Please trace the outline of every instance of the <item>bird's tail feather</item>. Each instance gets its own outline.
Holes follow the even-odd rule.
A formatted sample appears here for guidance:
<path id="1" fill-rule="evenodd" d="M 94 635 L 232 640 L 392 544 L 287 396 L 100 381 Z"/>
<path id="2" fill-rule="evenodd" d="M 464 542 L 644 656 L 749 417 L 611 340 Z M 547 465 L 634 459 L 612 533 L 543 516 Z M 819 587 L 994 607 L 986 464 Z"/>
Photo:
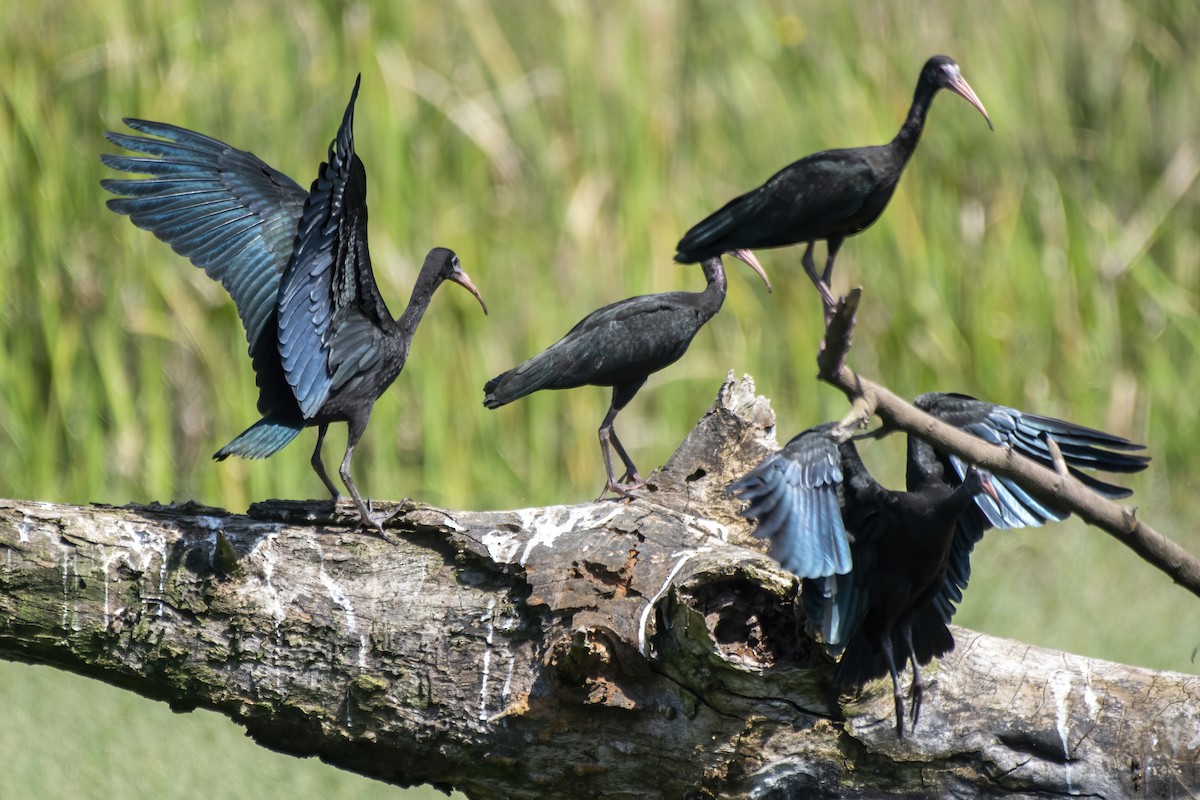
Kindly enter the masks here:
<path id="1" fill-rule="evenodd" d="M 718 241 L 725 235 L 733 220 L 731 206 L 732 202 L 690 228 L 677 245 L 676 261 L 682 263 L 694 263 L 713 255 L 714 247 L 713 243 Z M 716 255 L 721 252 L 719 244 L 715 249 Z"/>
<path id="2" fill-rule="evenodd" d="M 569 388 L 552 385 L 559 376 L 552 348 L 524 362 L 519 366 L 500 375 L 487 382 L 484 387 L 485 394 L 484 405 L 489 408 L 495 408 L 505 405 L 532 393 L 545 388 Z"/>
<path id="3" fill-rule="evenodd" d="M 257 459 L 269 457 L 280 450 L 297 436 L 304 427 L 303 422 L 285 421 L 275 417 L 267 417 L 260 420 L 214 454 L 213 458 L 219 461 L 234 455 L 249 459 Z"/>
<path id="4" fill-rule="evenodd" d="M 889 674 L 881 651 L 870 643 L 865 635 L 859 634 L 851 638 L 841 656 L 833 677 L 834 687 L 843 690 L 853 687 L 860 687 L 870 680 Z"/>

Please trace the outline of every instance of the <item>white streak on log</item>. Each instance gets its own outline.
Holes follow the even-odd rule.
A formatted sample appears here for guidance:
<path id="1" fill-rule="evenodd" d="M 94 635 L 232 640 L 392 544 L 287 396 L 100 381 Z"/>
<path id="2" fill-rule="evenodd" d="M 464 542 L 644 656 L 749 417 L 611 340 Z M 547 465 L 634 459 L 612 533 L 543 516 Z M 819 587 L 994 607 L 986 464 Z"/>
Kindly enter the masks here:
<path id="1" fill-rule="evenodd" d="M 1053 673 L 1048 682 L 1050 691 L 1055 704 L 1056 718 L 1056 728 L 1062 744 L 1064 757 L 1064 776 L 1068 794 L 1075 794 L 1071 774 L 1071 756 L 1069 744 L 1069 719 L 1067 703 L 1071 687 L 1071 673 L 1065 670 L 1058 670 Z"/>
<path id="2" fill-rule="evenodd" d="M 1084 702 L 1088 710 L 1090 718 L 1094 720 L 1098 717 L 1100 709 L 1098 701 L 1092 685 L 1090 665 L 1087 660 L 1081 660 L 1080 670 L 1085 682 L 1084 689 Z"/>
<path id="3" fill-rule="evenodd" d="M 623 511 L 624 506 L 616 503 L 610 508 L 604 509 L 604 513 L 597 515 L 597 506 L 593 504 L 584 506 L 554 506 L 546 508 L 521 509 L 517 513 L 523 530 L 532 530 L 533 534 L 527 541 L 518 563 L 524 567 L 533 549 L 539 545 L 552 548 L 555 541 L 564 534 L 584 528 L 602 528 Z"/>
<path id="4" fill-rule="evenodd" d="M 260 558 L 263 580 L 263 584 L 267 590 L 270 599 L 267 604 L 274 621 L 273 627 L 277 636 L 285 615 L 279 593 L 273 583 L 274 572 L 278 557 L 274 549 L 277 534 L 268 534 L 257 544 L 255 550 Z"/>
<path id="5" fill-rule="evenodd" d="M 508 533 L 493 529 L 483 535 L 481 541 L 488 552 L 489 557 L 495 564 L 506 564 L 512 562 L 521 543 L 518 534 Z"/>
<path id="6" fill-rule="evenodd" d="M 344 611 L 347 628 L 351 633 L 357 633 L 357 620 L 355 610 L 344 587 L 325 571 L 323 555 L 318 547 L 318 556 L 320 563 L 318 577 L 325 588 L 331 601 Z"/>
<path id="7" fill-rule="evenodd" d="M 60 626 L 65 629 L 67 627 L 69 599 L 68 596 L 68 574 L 69 552 L 68 547 L 59 544 L 62 557 L 61 567 L 63 591 L 62 609 Z"/>
<path id="8" fill-rule="evenodd" d="M 107 557 L 103 563 L 104 593 L 104 603 L 103 618 L 105 630 L 108 630 L 111 623 L 110 596 L 110 583 L 114 580 L 110 575 L 110 571 L 115 563 L 127 554 L 118 550 Z"/>
<path id="9" fill-rule="evenodd" d="M 485 612 L 480 621 L 487 621 L 487 632 L 485 640 L 485 647 L 482 665 L 482 675 L 479 706 L 479 720 L 486 725 L 488 718 L 486 711 L 486 705 L 488 685 L 490 674 L 491 649 L 493 641 L 495 624 L 494 619 L 494 611 L 496 604 L 495 598 L 490 598 Z"/>
<path id="10" fill-rule="evenodd" d="M 647 657 L 646 642 L 646 630 L 649 616 L 658 601 L 670 587 L 674 579 L 683 567 L 692 557 L 710 549 L 705 546 L 691 551 L 686 552 L 682 555 L 668 574 L 666 579 L 659 589 L 648 601 L 640 616 L 638 631 L 638 652 Z"/>

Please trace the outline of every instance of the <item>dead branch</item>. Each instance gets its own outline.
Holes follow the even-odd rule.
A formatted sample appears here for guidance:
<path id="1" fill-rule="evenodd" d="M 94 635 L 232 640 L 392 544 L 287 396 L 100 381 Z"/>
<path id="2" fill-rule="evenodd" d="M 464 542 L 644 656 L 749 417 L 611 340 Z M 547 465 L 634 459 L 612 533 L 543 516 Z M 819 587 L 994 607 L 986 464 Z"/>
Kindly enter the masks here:
<path id="1" fill-rule="evenodd" d="M 1068 474 L 1048 469 L 1012 451 L 982 441 L 921 411 L 883 386 L 861 376 L 844 365 L 851 340 L 856 304 L 839 306 L 818 356 L 819 379 L 841 390 L 852 403 L 856 414 L 876 414 L 886 427 L 907 432 L 992 472 L 1014 480 L 1036 498 L 1077 515 L 1086 523 L 1106 531 L 1193 594 L 1200 596 L 1200 560 L 1136 517 L 1136 508 L 1126 507 L 1098 495 Z"/>

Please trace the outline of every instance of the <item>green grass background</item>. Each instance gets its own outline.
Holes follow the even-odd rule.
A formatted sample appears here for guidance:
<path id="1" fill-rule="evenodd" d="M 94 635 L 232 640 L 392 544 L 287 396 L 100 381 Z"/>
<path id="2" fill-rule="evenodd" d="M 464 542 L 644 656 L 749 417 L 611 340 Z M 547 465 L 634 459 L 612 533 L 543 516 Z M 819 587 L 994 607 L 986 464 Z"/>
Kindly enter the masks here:
<path id="1" fill-rule="evenodd" d="M 1200 4 L 1179 2 L 753 2 L 354 3 L 50 2 L 0 10 L 0 495 L 60 502 L 199 501 L 240 510 L 255 499 L 321 497 L 322 487 L 308 466 L 311 432 L 269 462 L 211 462 L 209 455 L 256 419 L 254 382 L 234 308 L 222 289 L 151 236 L 104 209 L 99 156 L 123 115 L 170 121 L 248 149 L 307 186 L 335 131 L 357 71 L 364 73 L 355 136 L 370 178 L 371 244 L 380 289 L 398 314 L 427 248 L 453 247 L 493 309 L 489 318 L 457 287 L 439 293 L 416 338 L 408 367 L 378 406 L 355 462 L 358 485 L 374 497 L 411 497 L 452 507 L 487 508 L 584 501 L 603 484 L 595 432 L 609 400 L 601 388 L 539 395 L 493 413 L 480 407 L 482 382 L 554 341 L 588 310 L 629 295 L 702 286 L 697 268 L 672 264 L 673 243 L 698 218 L 795 158 L 820 149 L 886 142 L 903 119 L 920 65 L 932 53 L 952 54 L 994 118 L 994 134 L 965 102 L 943 93 L 888 213 L 841 251 L 835 289 L 866 285 L 852 364 L 904 394 L 951 389 L 1112 430 L 1150 444 L 1153 469 L 1131 481 L 1143 517 L 1197 553 L 1197 388 L 1200 126 Z M 0 664 L 0 752 L 6 753 L 6 797 L 401 797 L 401 790 L 259 749 L 215 714 L 173 715 L 163 706 L 43 667 Z M 1100 531 L 1068 525 L 986 537 L 958 622 L 981 630 L 1098 657 L 1195 673 L 1200 627 L 1197 601 Z M 735 263 L 727 303 L 680 363 L 653 379 L 617 422 L 621 437 L 645 472 L 662 463 L 708 405 L 727 370 L 752 373 L 778 412 L 781 437 L 844 412 L 841 396 L 813 381 L 820 305 L 792 250 L 759 253 L 777 286 L 770 296 Z M 898 442 L 872 459 L 895 482 Z M 336 465 L 345 439 L 339 425 L 325 450 Z"/>

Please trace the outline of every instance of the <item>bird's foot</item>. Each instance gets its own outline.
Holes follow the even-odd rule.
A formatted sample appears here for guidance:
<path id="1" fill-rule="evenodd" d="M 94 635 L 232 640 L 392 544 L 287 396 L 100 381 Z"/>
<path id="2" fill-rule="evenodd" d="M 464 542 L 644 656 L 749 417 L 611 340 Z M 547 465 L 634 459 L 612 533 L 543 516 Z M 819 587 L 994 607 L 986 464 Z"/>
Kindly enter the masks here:
<path id="1" fill-rule="evenodd" d="M 896 722 L 896 731 L 899 739 L 904 739 L 904 696 L 898 689 L 894 695 Z"/>
<path id="2" fill-rule="evenodd" d="M 912 717 L 911 730 L 915 733 L 916 728 L 921 708 L 925 687 L 923 679 L 918 678 L 913 681 L 911 692 L 911 715 Z"/>
<path id="3" fill-rule="evenodd" d="M 829 300 L 822 296 L 823 308 L 823 320 L 825 328 L 828 329 L 833 320 L 836 313 L 839 301 L 835 300 Z"/>
<path id="4" fill-rule="evenodd" d="M 368 498 L 366 502 L 358 504 L 360 519 L 357 529 L 371 535 L 375 535 L 392 545 L 400 543 L 397 538 L 385 530 L 384 526 L 390 522 L 405 509 L 403 504 L 396 509 L 380 517 L 373 516 L 372 501 Z"/>
<path id="5" fill-rule="evenodd" d="M 639 477 L 636 473 L 626 473 L 619 481 L 610 479 L 606 482 L 605 487 L 597 498 L 596 502 L 603 500 L 611 492 L 617 495 L 621 499 L 629 501 L 637 498 L 633 492 L 647 485 L 648 481 Z"/>

